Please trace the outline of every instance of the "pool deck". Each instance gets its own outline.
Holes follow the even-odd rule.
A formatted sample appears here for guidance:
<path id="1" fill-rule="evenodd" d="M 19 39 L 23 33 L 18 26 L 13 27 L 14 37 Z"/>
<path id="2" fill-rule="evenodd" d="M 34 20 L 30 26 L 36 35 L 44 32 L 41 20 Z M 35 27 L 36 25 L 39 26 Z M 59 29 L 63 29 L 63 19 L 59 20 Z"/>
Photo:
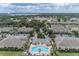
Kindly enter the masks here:
<path id="1" fill-rule="evenodd" d="M 51 46 L 47 46 L 44 44 L 38 44 L 34 45 L 32 43 L 29 49 L 29 52 L 33 55 L 42 55 L 40 56 L 44 55 L 47 56 L 45 55 L 50 55 L 50 52 Z M 33 47 L 37 47 L 35 46 L 43 46 L 48 48 L 48 52 L 43 52 L 43 51 L 39 53 L 40 52 L 33 52 L 31 51 Z"/>

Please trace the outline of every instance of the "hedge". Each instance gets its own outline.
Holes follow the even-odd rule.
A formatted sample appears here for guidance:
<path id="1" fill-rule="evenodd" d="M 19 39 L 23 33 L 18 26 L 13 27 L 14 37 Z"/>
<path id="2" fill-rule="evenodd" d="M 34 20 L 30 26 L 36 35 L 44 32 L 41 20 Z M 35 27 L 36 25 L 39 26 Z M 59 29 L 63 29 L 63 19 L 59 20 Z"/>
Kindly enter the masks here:
<path id="1" fill-rule="evenodd" d="M 12 47 L 3 47 L 5 48 L 0 48 L 0 51 L 23 51 L 23 49 L 22 48 Z"/>

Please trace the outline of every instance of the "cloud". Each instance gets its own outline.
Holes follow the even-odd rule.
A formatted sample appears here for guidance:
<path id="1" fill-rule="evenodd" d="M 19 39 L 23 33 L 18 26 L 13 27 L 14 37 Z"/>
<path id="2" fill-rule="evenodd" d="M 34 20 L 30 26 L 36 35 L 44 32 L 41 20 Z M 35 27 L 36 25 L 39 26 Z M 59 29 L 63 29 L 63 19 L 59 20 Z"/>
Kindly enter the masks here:
<path id="1" fill-rule="evenodd" d="M 45 13 L 50 12 L 70 12 L 71 11 L 72 12 L 76 10 L 74 9 L 79 10 L 79 4 L 75 4 L 61 3 L 34 3 L 36 4 L 32 3 L 0 3 L 0 13 L 6 12 L 6 13 L 10 12 L 11 13 L 21 13 L 34 12 L 47 12 Z M 74 7 L 75 6 L 77 7 Z"/>
<path id="2" fill-rule="evenodd" d="M 42 3 L 42 4 L 41 3 L 38 3 L 38 4 L 36 3 L 36 4 L 27 4 L 27 3 L 24 4 L 24 3 L 21 3 L 19 4 L 19 3 L 15 3 L 15 4 L 12 3 L 12 4 L 9 4 L 9 3 L 2 3 L 2 4 L 0 4 L 1 8 L 3 11 L 8 13 L 8 12 L 15 12 L 15 13 L 24 13 L 24 12 L 52 12 L 52 10 L 55 10 L 56 7 L 54 6 L 54 4 L 51 4 L 51 3 L 50 4 L 49 3 Z M 60 5 L 60 4 L 57 4 L 57 5 Z M 5 11 L 5 8 L 7 11 Z M 57 8 L 56 10 L 59 9 Z M 62 4 L 61 4 L 62 5 Z M 54 6 L 54 7 L 53 6 Z M 8 11 L 8 12 L 7 11 Z"/>
<path id="3" fill-rule="evenodd" d="M 29 10 L 33 9 L 33 6 L 27 5 L 29 6 L 17 6 L 15 7 L 19 10 L 25 10 L 23 9 Z"/>
<path id="4" fill-rule="evenodd" d="M 0 6 L 4 7 L 8 7 L 12 4 L 8 3 L 0 3 Z"/>

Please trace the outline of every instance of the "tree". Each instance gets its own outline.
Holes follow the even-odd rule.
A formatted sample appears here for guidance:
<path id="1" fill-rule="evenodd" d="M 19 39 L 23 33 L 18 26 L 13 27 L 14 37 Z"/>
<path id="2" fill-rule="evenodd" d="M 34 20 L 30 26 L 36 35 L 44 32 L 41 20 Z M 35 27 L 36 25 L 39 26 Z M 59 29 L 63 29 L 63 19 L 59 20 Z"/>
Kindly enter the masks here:
<path id="1" fill-rule="evenodd" d="M 57 18 L 58 22 L 64 21 L 62 22 L 66 22 L 69 18 L 68 16 L 58 16 L 58 20 Z"/>
<path id="2" fill-rule="evenodd" d="M 25 19 L 23 19 L 19 21 L 17 25 L 19 27 L 24 27 L 22 26 L 28 27 L 29 25 L 29 21 Z"/>
<path id="3" fill-rule="evenodd" d="M 48 31 L 48 35 L 51 39 L 51 41 L 50 41 L 52 46 L 53 52 L 51 52 L 51 55 L 59 55 L 57 53 L 57 49 L 55 41 L 55 35 L 53 31 L 54 30 L 50 30 Z"/>
<path id="4" fill-rule="evenodd" d="M 35 36 L 34 32 L 35 32 L 34 28 L 30 33 L 29 31 L 30 37 L 34 37 Z"/>
<path id="5" fill-rule="evenodd" d="M 72 33 L 76 36 L 78 36 L 79 35 L 78 31 L 73 30 Z"/>
<path id="6" fill-rule="evenodd" d="M 22 48 L 25 50 L 29 48 L 28 44 L 26 44 L 27 42 L 23 44 Z"/>

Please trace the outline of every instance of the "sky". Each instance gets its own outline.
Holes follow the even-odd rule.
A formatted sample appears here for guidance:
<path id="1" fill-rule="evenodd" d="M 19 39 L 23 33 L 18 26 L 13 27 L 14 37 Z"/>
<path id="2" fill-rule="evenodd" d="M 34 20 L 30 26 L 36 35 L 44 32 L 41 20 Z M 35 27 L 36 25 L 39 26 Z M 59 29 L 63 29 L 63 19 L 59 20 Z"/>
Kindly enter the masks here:
<path id="1" fill-rule="evenodd" d="M 0 0 L 0 3 L 79 3 L 79 0 Z"/>
<path id="2" fill-rule="evenodd" d="M 79 13 L 79 3 L 0 3 L 0 13 Z"/>

